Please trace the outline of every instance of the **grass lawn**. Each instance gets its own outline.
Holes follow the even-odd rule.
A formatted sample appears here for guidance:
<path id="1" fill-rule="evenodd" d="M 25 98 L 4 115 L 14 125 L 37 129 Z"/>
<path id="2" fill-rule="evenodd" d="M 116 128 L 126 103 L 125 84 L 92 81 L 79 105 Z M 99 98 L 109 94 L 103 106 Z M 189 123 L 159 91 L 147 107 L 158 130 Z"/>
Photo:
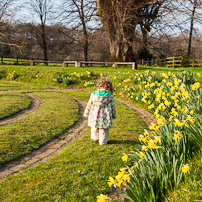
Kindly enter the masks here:
<path id="1" fill-rule="evenodd" d="M 49 88 L 49 86 L 33 83 L 29 83 L 14 81 L 0 80 L 0 91 L 16 91 L 20 92 L 34 90 L 45 89 Z"/>
<path id="2" fill-rule="evenodd" d="M 52 80 L 55 76 L 66 72 L 71 73 L 75 72 L 80 73 L 86 74 L 86 71 L 92 70 L 93 71 L 95 75 L 100 75 L 101 73 L 105 75 L 110 73 L 110 76 L 114 76 L 118 75 L 118 71 L 121 73 L 128 72 L 133 75 L 136 72 L 149 70 L 151 71 L 162 72 L 166 72 L 170 71 L 173 72 L 177 72 L 184 69 L 192 71 L 196 73 L 198 72 L 202 72 L 202 68 L 201 67 L 195 68 L 176 68 L 156 67 L 152 67 L 140 66 L 139 65 L 138 70 L 132 70 L 131 66 L 123 66 L 116 68 L 110 67 L 112 66 L 106 67 L 76 67 L 78 68 L 73 67 L 69 67 L 47 66 L 26 66 L 4 65 L 0 65 L 0 72 L 2 72 L 2 77 L 6 77 L 7 75 L 7 79 L 9 79 L 8 74 L 13 72 L 14 70 L 18 76 L 16 79 L 18 81 L 35 83 L 49 85 L 54 85 L 52 81 Z M 83 87 L 84 86 L 79 84 L 83 84 L 83 82 L 79 81 L 81 82 L 76 82 L 73 86 L 79 87 Z"/>
<path id="3" fill-rule="evenodd" d="M 131 109 L 116 101 L 118 119 L 113 122 L 113 127 L 110 131 L 110 139 L 107 145 L 99 146 L 97 142 L 96 143 L 90 140 L 90 128 L 85 132 L 83 136 L 66 146 L 66 148 L 53 158 L 37 166 L 15 176 L 8 177 L 8 179 L 1 183 L 0 194 L 0 201 L 74 201 L 76 202 L 87 201 L 95 201 L 97 194 L 110 192 L 111 188 L 108 187 L 107 182 L 109 176 L 114 176 L 118 170 L 126 165 L 121 159 L 122 153 L 128 153 L 138 147 L 138 141 L 137 137 L 143 132 L 145 125 L 136 113 Z M 89 94 L 80 96 L 87 98 L 83 100 L 89 99 Z"/>
<path id="4" fill-rule="evenodd" d="M 43 106 L 30 114 L 26 115 L 22 118 L 17 120 L 14 122 L 4 126 L 1 126 L 0 135 L 0 166 L 5 163 L 9 161 L 17 158 L 22 155 L 26 154 L 37 148 L 53 138 L 57 137 L 64 132 L 73 124 L 78 120 L 78 105 L 73 99 L 66 95 L 61 93 L 53 92 L 37 92 L 33 95 L 40 97 L 43 101 Z"/>
<path id="5" fill-rule="evenodd" d="M 24 109 L 27 109 L 31 104 L 31 98 L 26 95 L 22 94 L 18 92 L 14 92 L 0 91 L 0 104 L 1 102 L 0 109 L 0 119 L 4 119 L 4 118 L 12 115 Z"/>
<path id="6" fill-rule="evenodd" d="M 111 191 L 106 182 L 109 176 L 115 177 L 119 169 L 125 166 L 120 158 L 123 153 L 129 153 L 139 146 L 137 138 L 143 131 L 145 126 L 141 119 L 130 109 L 116 101 L 118 119 L 114 121 L 114 125 L 110 132 L 110 139 L 109 144 L 102 147 L 90 140 L 90 130 L 88 129 L 83 136 L 76 140 L 53 158 L 35 167 L 29 169 L 15 176 L 9 176 L 0 186 L 0 201 L 91 201 L 95 201 L 97 195 L 109 193 Z M 110 78 L 118 77 L 119 73 L 130 73 L 127 75 L 134 75 L 135 73 L 148 70 L 158 72 L 176 72 L 187 70 L 202 74 L 202 67 L 192 68 L 172 68 L 139 66 L 137 71 L 131 70 L 131 66 L 121 67 L 116 68 L 110 67 L 84 67 L 78 68 L 72 67 L 44 66 L 36 66 L 32 67 L 28 66 L 0 65 L 0 75 L 3 79 L 0 82 L 0 90 L 16 92 L 24 92 L 35 91 L 33 94 L 41 98 L 44 102 L 44 106 L 33 113 L 11 124 L 1 127 L 0 134 L 0 165 L 27 153 L 36 148 L 65 131 L 72 123 L 78 119 L 78 106 L 68 95 L 74 96 L 86 101 L 88 101 L 90 93 L 96 88 L 94 87 L 85 88 L 81 91 L 72 91 L 64 92 L 59 88 L 67 88 L 62 84 L 56 84 L 52 82 L 54 76 L 62 74 L 66 72 L 71 73 L 75 72 L 86 74 L 86 71 L 92 70 L 94 75 L 91 80 L 97 79 L 100 74 L 106 75 Z M 188 162 L 192 167 L 190 174 L 181 185 L 179 190 L 171 191 L 167 197 L 167 201 L 185 201 L 202 200 L 201 195 L 202 190 L 201 186 L 202 182 L 201 169 L 201 157 L 199 154 Z M 85 80 L 77 79 L 68 88 L 83 88 Z M 52 92 L 35 92 L 36 90 L 49 88 L 49 86 L 57 86 L 60 93 Z M 15 81 L 11 81 L 8 77 L 8 73 L 12 73 L 14 70 L 18 76 Z M 117 97 L 123 99 L 127 99 L 127 97 L 118 96 L 122 88 L 117 88 Z M 131 101 L 148 110 L 142 102 Z M 202 83 L 202 78 L 197 79 Z"/>

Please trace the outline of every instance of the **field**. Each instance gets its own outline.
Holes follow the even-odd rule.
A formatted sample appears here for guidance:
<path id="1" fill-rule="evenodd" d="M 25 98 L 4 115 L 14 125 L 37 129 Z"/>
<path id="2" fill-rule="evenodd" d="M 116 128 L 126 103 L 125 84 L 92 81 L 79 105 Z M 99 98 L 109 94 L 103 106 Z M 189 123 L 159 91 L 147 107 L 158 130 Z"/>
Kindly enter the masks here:
<path id="1" fill-rule="evenodd" d="M 12 121 L 1 126 L 0 135 L 0 166 L 2 177 L 0 189 L 0 201 L 96 201 L 97 196 L 101 194 L 113 196 L 111 201 L 128 201 L 127 197 L 134 201 L 189 201 L 202 200 L 202 179 L 201 150 L 202 146 L 201 137 L 201 107 L 202 93 L 200 84 L 202 68 L 181 68 L 175 69 L 139 66 L 138 70 L 132 70 L 130 66 L 110 67 L 83 67 L 79 68 L 55 66 L 30 66 L 0 65 L 0 117 L 1 121 L 16 116 Z M 19 173 L 15 171 L 2 175 L 11 168 L 4 169 L 10 164 L 23 158 L 18 166 L 29 161 L 31 153 L 54 140 L 61 141 L 73 132 L 72 125 L 75 130 L 84 119 L 78 113 L 82 110 L 80 101 L 87 102 L 91 94 L 95 89 L 96 83 L 101 76 L 109 77 L 112 81 L 114 86 L 114 95 L 116 99 L 117 119 L 113 121 L 113 127 L 110 131 L 110 139 L 107 145 L 101 146 L 90 140 L 90 128 L 85 129 L 82 134 L 72 139 L 70 143 L 64 143 L 56 154 L 33 165 L 22 169 Z M 26 113 L 18 119 L 17 115 L 25 110 L 31 108 L 35 100 L 31 99 L 30 94 L 40 102 L 32 112 Z M 132 187 L 144 179 L 146 184 L 137 184 L 142 190 L 132 191 Z M 112 186 L 118 187 L 122 184 L 122 188 L 117 194 L 113 191 Z M 184 165 L 187 165 L 188 172 L 182 172 Z M 145 129 L 150 130 L 152 135 L 146 134 Z M 124 200 L 121 196 L 122 192 L 127 195 Z M 155 116 L 150 115 L 146 118 L 148 111 Z M 141 173 L 140 178 L 136 178 L 137 173 Z M 193 135 L 187 135 L 192 129 Z M 125 182 L 129 185 L 125 191 Z M 154 124 L 157 119 L 159 127 Z M 151 179 L 146 183 L 148 175 Z M 161 174 L 168 172 L 166 177 Z M 155 170 L 158 165 L 164 165 Z M 43 149 L 38 155 L 44 153 Z M 124 162 L 121 157 L 126 157 Z M 121 167 L 125 169 L 120 172 Z M 79 103 L 75 98 L 80 99 Z M 155 171 L 159 175 L 154 175 Z M 159 179 L 162 183 L 157 183 Z M 54 146 L 55 142 L 50 144 Z M 175 89 L 171 87 L 175 85 Z"/>

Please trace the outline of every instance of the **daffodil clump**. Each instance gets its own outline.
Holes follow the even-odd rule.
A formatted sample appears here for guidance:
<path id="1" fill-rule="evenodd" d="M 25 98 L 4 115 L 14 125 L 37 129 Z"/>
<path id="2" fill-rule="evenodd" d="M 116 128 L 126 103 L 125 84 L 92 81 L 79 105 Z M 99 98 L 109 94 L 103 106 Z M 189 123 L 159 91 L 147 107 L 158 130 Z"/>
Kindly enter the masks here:
<path id="1" fill-rule="evenodd" d="M 8 76 L 11 80 L 15 80 L 18 76 L 16 72 L 15 73 L 15 69 L 13 72 L 9 73 L 8 72 Z"/>
<path id="2" fill-rule="evenodd" d="M 91 87 L 96 85 L 97 84 L 93 81 L 88 81 L 84 83 L 84 87 Z"/>
<path id="3" fill-rule="evenodd" d="M 193 151 L 202 148 L 202 120 L 201 116 L 202 108 L 202 90 L 201 85 L 196 79 L 194 74 L 190 72 L 184 71 L 177 74 L 167 73 L 158 74 L 154 72 L 147 71 L 143 73 L 137 73 L 133 76 L 124 74 L 122 80 L 115 78 L 116 87 L 122 90 L 118 95 L 133 100 L 138 100 L 145 103 L 150 111 L 153 113 L 156 119 L 156 123 L 151 123 L 149 126 L 150 131 L 145 130 L 143 134 L 139 136 L 139 149 L 129 154 L 125 154 L 121 157 L 123 161 L 127 162 L 129 157 L 133 162 L 133 166 L 126 166 L 127 168 L 121 169 L 115 178 L 109 177 L 108 186 L 120 187 L 126 185 L 126 192 L 129 198 L 133 201 L 162 201 L 168 189 L 178 188 L 180 182 L 184 173 L 189 173 L 189 164 L 184 164 L 187 158 L 191 157 Z M 200 78 L 200 73 L 196 75 Z"/>
<path id="4" fill-rule="evenodd" d="M 61 84 L 59 83 L 63 83 L 67 86 L 71 84 L 76 80 L 83 80 L 91 78 L 93 75 L 93 71 L 86 71 L 86 74 L 74 72 L 72 73 L 65 73 L 58 75 L 55 76 L 52 80 L 53 82 L 57 83 Z"/>
<path id="5" fill-rule="evenodd" d="M 88 70 L 90 71 L 86 71 L 88 77 L 92 77 L 94 75 L 93 72 L 94 71 Z"/>

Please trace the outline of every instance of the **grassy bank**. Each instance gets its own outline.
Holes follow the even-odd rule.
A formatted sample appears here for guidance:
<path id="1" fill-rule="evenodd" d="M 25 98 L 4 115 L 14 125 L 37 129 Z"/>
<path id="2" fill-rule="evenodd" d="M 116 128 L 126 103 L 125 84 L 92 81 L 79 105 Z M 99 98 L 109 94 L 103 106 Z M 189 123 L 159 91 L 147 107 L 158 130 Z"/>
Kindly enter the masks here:
<path id="1" fill-rule="evenodd" d="M 52 159 L 26 171 L 16 176 L 10 176 L 5 182 L 1 183 L 0 194 L 1 201 L 28 201 L 32 200 L 37 201 L 95 201 L 96 196 L 102 193 L 105 194 L 111 191 L 106 183 L 109 176 L 114 177 L 124 164 L 120 158 L 122 153 L 129 153 L 137 148 L 138 144 L 137 138 L 142 132 L 145 127 L 141 120 L 134 112 L 123 105 L 117 102 L 118 118 L 114 123 L 114 127 L 110 131 L 110 139 L 109 144 L 102 147 L 90 141 L 90 129 L 81 137 L 68 146 L 60 153 Z M 107 75 L 112 79 L 115 89 L 116 97 L 126 100 L 132 96 L 131 92 L 135 93 L 139 91 L 134 91 L 125 86 L 129 84 L 118 78 L 120 74 L 127 79 L 134 75 L 135 73 L 147 70 L 158 72 L 172 72 L 176 73 L 185 69 L 193 72 L 196 74 L 202 72 L 202 68 L 179 68 L 175 69 L 156 67 L 146 67 L 140 66 L 138 70 L 132 71 L 130 67 L 121 67 L 117 68 L 107 67 L 84 67 L 80 68 L 68 67 L 67 68 L 38 66 L 32 67 L 14 66 L 11 65 L 7 66 L 0 66 L 3 76 L 0 82 L 0 89 L 3 90 L 23 91 L 23 92 L 40 89 L 44 89 L 52 86 L 60 88 L 84 88 L 85 81 L 94 81 L 101 75 Z M 64 125 L 72 124 L 65 122 L 61 123 L 66 115 L 60 116 L 58 111 L 65 109 L 67 103 L 62 104 L 62 106 L 52 109 L 51 103 L 55 103 L 61 96 L 46 94 L 37 91 L 36 95 L 42 98 L 45 104 L 49 103 L 43 111 L 38 110 L 32 118 L 25 119 L 25 124 L 19 122 L 3 127 L 0 133 L 2 137 L 1 142 L 6 141 L 0 145 L 5 163 L 6 155 L 7 151 L 11 160 L 15 154 L 11 152 L 12 150 L 21 156 L 24 150 L 28 153 L 35 148 L 52 138 L 56 136 L 64 130 Z M 196 155 L 195 159 L 190 159 L 187 163 L 192 166 L 190 170 L 190 174 L 187 173 L 184 183 L 182 183 L 179 189 L 168 193 L 167 201 L 186 201 L 201 200 L 201 185 L 202 179 L 201 174 L 201 155 Z M 78 77 L 74 77 L 74 82 L 67 87 L 63 84 L 58 84 L 53 82 L 53 78 L 66 72 L 73 73 L 86 74 L 89 69 L 94 71 L 94 77 L 83 79 Z M 81 91 L 69 91 L 67 94 L 88 101 L 90 93 L 95 89 L 95 86 L 85 88 Z M 130 101 L 148 110 L 148 106 L 139 101 L 135 101 L 135 96 Z M 18 75 L 14 82 L 7 76 L 14 71 Z M 43 120 L 43 115 L 51 111 L 51 116 L 51 122 L 48 117 Z M 36 130 L 33 134 L 34 140 L 29 136 L 32 130 Z M 58 120 L 52 128 L 49 128 L 49 124 L 54 122 Z M 36 121 L 33 122 L 37 127 L 32 127 L 32 119 Z M 201 77 L 197 77 L 197 81 L 202 81 Z M 137 89 L 137 83 L 131 83 Z M 10 83 L 10 87 L 6 86 L 5 82 Z M 66 99 L 66 92 L 61 95 Z M 48 130 L 43 133 L 41 133 L 43 128 Z M 12 137 L 18 141 L 11 142 Z M 68 118 L 72 121 L 72 115 Z M 31 126 L 31 131 L 27 129 Z M 23 147 L 18 147 L 20 143 Z M 8 146 L 10 150 L 6 150 Z M 20 126 L 19 130 L 16 128 Z M 27 130 L 25 133 L 24 128 Z M 8 133 L 9 135 L 3 135 Z"/>

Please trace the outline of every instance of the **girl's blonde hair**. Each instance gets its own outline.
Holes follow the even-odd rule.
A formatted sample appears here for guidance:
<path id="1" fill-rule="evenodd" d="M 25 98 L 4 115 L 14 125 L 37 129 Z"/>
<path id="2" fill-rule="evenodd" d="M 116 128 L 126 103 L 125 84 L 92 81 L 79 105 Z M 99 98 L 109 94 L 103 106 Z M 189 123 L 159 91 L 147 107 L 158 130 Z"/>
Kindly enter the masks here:
<path id="1" fill-rule="evenodd" d="M 113 93 L 113 89 L 112 82 L 110 79 L 106 78 L 101 78 L 97 85 L 96 89 L 104 88 L 106 90 L 111 91 L 109 92 Z"/>

